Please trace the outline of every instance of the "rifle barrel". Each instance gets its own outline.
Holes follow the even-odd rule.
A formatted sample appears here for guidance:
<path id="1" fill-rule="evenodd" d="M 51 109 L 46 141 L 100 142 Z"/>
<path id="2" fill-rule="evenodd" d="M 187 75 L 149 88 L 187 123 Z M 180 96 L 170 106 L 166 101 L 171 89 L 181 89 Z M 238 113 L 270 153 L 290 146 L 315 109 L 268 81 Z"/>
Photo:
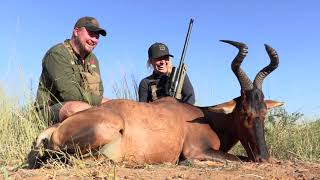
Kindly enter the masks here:
<path id="1" fill-rule="evenodd" d="M 176 77 L 179 78 L 180 78 L 181 72 L 182 72 L 182 68 L 184 61 L 187 48 L 191 32 L 193 23 L 194 20 L 191 17 L 189 24 L 188 30 L 185 41 L 181 57 L 177 71 L 177 73 Z M 178 78 L 175 82 L 174 91 L 174 92 L 176 96 L 178 86 L 178 82 L 179 80 Z"/>

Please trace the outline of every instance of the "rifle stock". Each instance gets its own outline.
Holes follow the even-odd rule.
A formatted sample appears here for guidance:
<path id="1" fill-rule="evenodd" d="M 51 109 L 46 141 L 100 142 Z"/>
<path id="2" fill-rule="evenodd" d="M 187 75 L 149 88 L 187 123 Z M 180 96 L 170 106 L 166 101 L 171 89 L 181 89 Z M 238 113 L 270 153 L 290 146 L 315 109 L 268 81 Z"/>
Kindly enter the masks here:
<path id="1" fill-rule="evenodd" d="M 186 66 L 184 62 L 186 52 L 190 36 L 192 28 L 193 23 L 193 19 L 191 17 L 189 24 L 188 30 L 184 45 L 178 68 L 173 67 L 170 76 L 170 87 L 169 92 L 170 96 L 180 99 L 182 98 L 181 93 L 184 81 L 186 74 Z"/>

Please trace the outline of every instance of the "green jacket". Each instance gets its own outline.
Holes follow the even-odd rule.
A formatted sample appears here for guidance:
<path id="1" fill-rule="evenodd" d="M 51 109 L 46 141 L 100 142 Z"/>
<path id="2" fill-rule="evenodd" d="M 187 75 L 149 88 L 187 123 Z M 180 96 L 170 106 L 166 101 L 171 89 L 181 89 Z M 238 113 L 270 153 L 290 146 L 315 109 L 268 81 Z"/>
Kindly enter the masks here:
<path id="1" fill-rule="evenodd" d="M 63 43 L 61 43 L 54 46 L 48 50 L 44 57 L 42 61 L 42 72 L 40 78 L 36 101 L 40 107 L 40 108 L 44 105 L 51 105 L 55 104 L 59 102 L 74 101 L 83 101 L 88 103 L 92 105 L 96 105 L 100 103 L 102 99 L 103 93 L 103 85 L 100 76 L 99 95 L 84 89 L 83 85 L 81 85 L 81 77 L 80 72 L 85 70 L 81 60 L 80 60 L 73 54 L 69 51 Z M 98 60 L 94 54 L 90 53 L 85 59 L 85 63 L 94 71 L 100 75 L 99 64 Z M 65 40 L 68 42 L 70 40 Z"/>

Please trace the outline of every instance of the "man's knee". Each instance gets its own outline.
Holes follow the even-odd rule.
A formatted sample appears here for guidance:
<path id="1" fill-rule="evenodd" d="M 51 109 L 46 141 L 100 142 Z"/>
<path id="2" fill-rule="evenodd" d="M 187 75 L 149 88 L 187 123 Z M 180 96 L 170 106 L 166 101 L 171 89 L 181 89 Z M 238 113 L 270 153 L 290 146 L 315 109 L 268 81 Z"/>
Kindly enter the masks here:
<path id="1" fill-rule="evenodd" d="M 59 112 L 61 108 L 63 105 L 63 103 L 59 103 L 49 106 L 44 106 L 41 108 L 36 110 L 41 118 L 43 118 L 44 121 L 48 123 L 49 126 L 56 123 L 60 122 L 59 119 Z"/>
<path id="2" fill-rule="evenodd" d="M 68 101 L 70 102 L 65 102 L 63 106 L 61 108 L 59 112 L 59 117 L 60 121 L 62 121 L 73 114 L 78 112 L 81 111 L 85 110 L 91 107 L 92 106 L 87 103 L 79 101 Z"/>

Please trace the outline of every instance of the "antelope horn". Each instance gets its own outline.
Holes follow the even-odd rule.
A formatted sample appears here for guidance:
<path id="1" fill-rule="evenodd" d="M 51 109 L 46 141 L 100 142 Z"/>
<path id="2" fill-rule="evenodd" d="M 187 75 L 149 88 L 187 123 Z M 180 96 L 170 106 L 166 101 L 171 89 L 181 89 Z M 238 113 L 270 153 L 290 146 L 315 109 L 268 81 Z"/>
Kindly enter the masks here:
<path id="1" fill-rule="evenodd" d="M 261 70 L 259 72 L 256 76 L 253 83 L 254 87 L 258 88 L 258 89 L 262 90 L 262 83 L 265 77 L 271 73 L 274 70 L 278 67 L 279 62 L 279 58 L 277 52 L 270 46 L 266 44 L 265 43 L 265 48 L 268 54 L 270 59 L 270 63 L 269 65 L 265 67 Z"/>
<path id="2" fill-rule="evenodd" d="M 232 45 L 239 49 L 239 51 L 237 55 L 232 62 L 231 67 L 239 82 L 241 87 L 241 90 L 249 90 L 253 88 L 253 85 L 251 81 L 245 73 L 240 67 L 241 64 L 243 60 L 246 56 L 248 52 L 248 48 L 244 43 L 227 40 L 221 40 L 219 41 L 224 42 Z"/>

